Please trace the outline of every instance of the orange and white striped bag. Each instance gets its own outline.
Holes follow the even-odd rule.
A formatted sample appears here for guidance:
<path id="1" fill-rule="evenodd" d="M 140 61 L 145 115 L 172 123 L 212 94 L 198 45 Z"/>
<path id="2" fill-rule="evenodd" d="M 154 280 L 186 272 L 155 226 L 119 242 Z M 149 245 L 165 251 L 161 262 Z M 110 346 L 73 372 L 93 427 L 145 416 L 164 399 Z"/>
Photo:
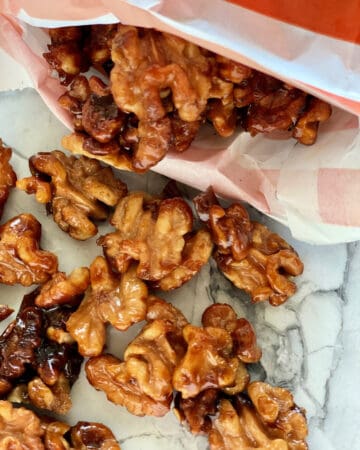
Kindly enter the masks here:
<path id="1" fill-rule="evenodd" d="M 188 151 L 182 154 L 170 154 L 155 167 L 156 171 L 203 190 L 210 184 L 223 196 L 244 200 L 263 212 L 288 225 L 295 237 L 314 243 L 326 243 L 345 242 L 360 239 L 360 132 L 359 128 L 360 98 L 360 2 L 356 0 L 328 0 L 324 2 L 317 0 L 95 0 L 63 0 L 59 2 L 44 0 L 0 0 L 0 46 L 28 70 L 36 87 L 49 106 L 64 123 L 71 127 L 70 119 L 55 102 L 64 89 L 50 74 L 46 63 L 41 56 L 49 39 L 43 28 L 85 24 L 121 22 L 144 27 L 153 27 L 183 37 L 211 50 L 274 76 L 332 103 L 335 107 L 331 119 L 322 126 L 316 144 L 310 147 L 304 147 L 292 141 L 275 140 L 263 135 L 252 138 L 243 132 L 227 140 L 216 138 L 205 130 Z"/>

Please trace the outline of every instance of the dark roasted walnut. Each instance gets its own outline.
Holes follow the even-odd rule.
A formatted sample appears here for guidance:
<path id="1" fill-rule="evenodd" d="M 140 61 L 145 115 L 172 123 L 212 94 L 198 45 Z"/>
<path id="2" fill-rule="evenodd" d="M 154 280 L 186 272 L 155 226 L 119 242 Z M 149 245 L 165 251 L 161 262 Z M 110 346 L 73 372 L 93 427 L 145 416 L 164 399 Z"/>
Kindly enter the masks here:
<path id="1" fill-rule="evenodd" d="M 0 227 L 0 283 L 12 285 L 18 283 L 27 286 L 46 282 L 57 270 L 58 264 L 57 257 L 50 252 L 45 251 L 40 248 L 39 243 L 41 235 L 41 225 L 32 214 L 22 214 L 11 219 Z"/>
<path id="2" fill-rule="evenodd" d="M 228 279 L 233 282 L 235 286 L 249 293 L 254 303 L 268 300 L 274 307 L 283 303 L 296 292 L 296 285 L 290 278 L 299 275 L 303 272 L 303 264 L 295 250 L 283 239 L 278 235 L 259 223 L 251 221 L 247 212 L 241 204 L 233 204 L 227 208 L 221 208 L 211 188 L 206 192 L 196 197 L 194 201 L 200 217 L 207 224 L 210 229 L 213 241 L 216 247 L 213 255 L 220 269 Z"/>
<path id="3" fill-rule="evenodd" d="M 59 341 L 51 340 L 52 336 L 58 336 L 60 332 L 66 334 L 65 327 L 66 322 L 73 309 L 68 307 L 56 307 L 49 310 L 44 310 L 35 305 L 35 299 L 39 293 L 39 289 L 25 296 L 15 320 L 9 325 L 0 338 L 0 397 L 7 397 L 14 402 L 24 403 L 29 402 L 40 408 L 50 410 L 60 414 L 67 413 L 71 406 L 70 389 L 79 375 L 82 359 L 77 350 L 76 344 L 65 340 Z"/>
<path id="4" fill-rule="evenodd" d="M 307 426 L 304 411 L 295 405 L 291 393 L 285 389 L 271 386 L 261 382 L 253 382 L 248 387 L 249 398 L 242 394 L 232 399 L 224 399 L 220 401 L 218 415 L 213 422 L 213 427 L 209 434 L 210 450 L 227 450 L 260 448 L 268 450 L 306 450 L 308 447 L 305 440 L 307 435 Z"/>
<path id="5" fill-rule="evenodd" d="M 93 221 L 104 220 L 109 216 L 109 206 L 115 206 L 119 200 L 127 193 L 126 185 L 114 176 L 111 168 L 101 166 L 99 162 L 84 157 L 76 158 L 72 156 L 67 156 L 59 150 L 47 153 L 39 153 L 30 158 L 30 168 L 34 176 L 17 181 L 17 187 L 31 194 L 36 193 L 36 198 L 39 202 L 50 204 L 54 219 L 61 229 L 66 232 L 72 237 L 79 240 L 85 240 L 97 234 L 97 227 Z"/>
<path id="6" fill-rule="evenodd" d="M 151 321 L 143 328 L 139 334 L 127 347 L 124 354 L 124 362 L 111 355 L 104 355 L 92 358 L 86 363 L 86 373 L 89 381 L 96 389 L 103 390 L 110 401 L 126 407 L 132 414 L 140 416 L 147 415 L 162 416 L 169 411 L 173 393 L 172 378 L 173 371 L 184 351 L 182 346 L 184 343 L 181 339 L 181 329 L 187 322 L 183 315 L 178 310 L 160 299 L 151 298 L 149 311 L 147 319 Z"/>
<path id="7" fill-rule="evenodd" d="M 15 408 L 9 401 L 0 401 L 0 450 L 81 450 L 90 449 L 113 450 L 120 450 L 120 447 L 110 429 L 100 423 L 86 422 L 79 422 L 73 427 L 49 417 L 38 417 L 34 412 L 23 407 Z"/>
<path id="8" fill-rule="evenodd" d="M 0 337 L 0 377 L 10 380 L 18 379 L 25 373 L 27 366 L 32 364 L 36 358 L 36 350 L 40 347 L 42 335 L 41 335 L 43 324 L 43 316 L 39 309 L 32 306 L 27 306 L 23 303 L 24 308 L 21 308 L 14 322 L 9 325 Z M 25 296 L 25 301 L 28 299 Z"/>
<path id="9" fill-rule="evenodd" d="M 84 267 L 74 269 L 68 277 L 64 272 L 58 272 L 53 275 L 52 279 L 43 285 L 40 292 L 35 301 L 36 305 L 43 308 L 49 308 L 63 304 L 76 303 L 78 299 L 78 297 L 84 293 L 88 287 L 90 282 L 89 269 Z"/>
<path id="10" fill-rule="evenodd" d="M 137 274 L 140 278 L 154 283 L 154 285 L 166 290 L 177 288 L 196 274 L 207 261 L 211 253 L 212 246 L 208 232 L 201 230 L 193 236 L 189 235 L 193 227 L 193 216 L 191 210 L 185 201 L 180 198 L 171 198 L 163 200 L 149 196 L 141 192 L 134 192 L 122 199 L 117 206 L 111 222 L 118 230 L 100 238 L 98 243 L 104 247 L 104 252 L 113 267 L 122 274 L 133 260 L 138 261 Z"/>
<path id="11" fill-rule="evenodd" d="M 11 188 L 15 186 L 16 180 L 16 175 L 12 167 L 9 162 L 11 158 L 12 153 L 11 149 L 3 145 L 1 138 L 0 141 L 0 219 L 3 212 L 4 206 L 8 198 L 9 194 Z"/>
<path id="12" fill-rule="evenodd" d="M 120 277 L 113 273 L 105 259 L 99 256 L 92 263 L 90 267 L 90 287 L 78 309 L 72 314 L 66 324 L 68 332 L 78 344 L 80 353 L 84 356 L 95 356 L 101 353 L 105 344 L 106 332 L 106 324 L 108 323 L 120 330 L 125 330 L 133 324 L 145 320 L 148 291 L 145 283 L 137 277 L 135 267 L 131 267 Z"/>

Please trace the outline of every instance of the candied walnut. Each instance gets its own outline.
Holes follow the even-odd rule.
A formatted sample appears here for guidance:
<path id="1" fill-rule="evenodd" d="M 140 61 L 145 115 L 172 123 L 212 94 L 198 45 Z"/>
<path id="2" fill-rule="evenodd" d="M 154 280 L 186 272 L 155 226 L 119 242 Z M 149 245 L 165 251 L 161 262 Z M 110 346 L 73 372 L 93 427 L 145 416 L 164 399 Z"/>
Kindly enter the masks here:
<path id="1" fill-rule="evenodd" d="M 123 129 L 126 123 L 126 118 L 125 114 L 121 112 L 115 103 L 108 87 L 98 77 L 92 76 L 88 81 L 86 77 L 79 75 L 74 79 L 66 93 L 59 97 L 58 103 L 72 115 L 75 130 L 87 132 L 95 141 L 103 145 L 104 150 L 111 148 L 106 144 L 115 143 L 114 139 Z M 117 146 L 117 152 L 121 148 Z"/>
<path id="2" fill-rule="evenodd" d="M 120 450 L 120 447 L 110 429 L 100 423 L 88 422 L 79 422 L 73 427 L 45 416 L 37 417 L 35 413 L 22 407 L 16 408 L 8 401 L 0 401 L 0 449 L 5 450 L 67 450 L 71 449 L 76 450 L 92 449 L 97 448 L 104 450 Z"/>
<path id="3" fill-rule="evenodd" d="M 89 381 L 97 390 L 103 390 L 106 394 L 108 399 L 116 404 L 126 407 L 130 413 L 140 416 L 146 415 L 163 416 L 169 411 L 172 398 L 171 374 L 161 353 L 155 355 L 155 351 L 153 351 L 139 357 L 133 356 L 124 362 L 110 355 L 106 355 L 90 358 L 86 365 L 86 373 Z M 154 333 L 151 338 L 152 344 L 157 352 L 162 351 L 162 342 L 155 343 L 154 339 L 158 340 L 160 336 Z M 171 357 L 175 362 L 175 354 Z M 166 345 L 170 348 L 169 344 L 166 341 Z M 165 331 L 161 330 L 161 334 Z"/>
<path id="4" fill-rule="evenodd" d="M 127 347 L 124 354 L 124 362 L 111 355 L 98 356 L 89 360 L 86 365 L 86 372 L 89 382 L 97 389 L 103 390 L 110 401 L 126 407 L 131 413 L 140 416 L 147 415 L 162 416 L 168 412 L 171 403 L 173 390 L 172 383 L 172 375 L 175 367 L 184 353 L 184 343 L 181 337 L 182 328 L 187 322 L 183 315 L 177 309 L 160 299 L 153 297 L 149 300 L 149 309 L 147 318 L 150 322 L 143 328 L 139 334 Z"/>
<path id="5" fill-rule="evenodd" d="M 234 352 L 241 361 L 245 363 L 253 363 L 259 361 L 262 353 L 256 342 L 256 336 L 252 326 L 245 318 L 238 319 L 235 312 L 231 306 L 226 304 L 213 304 L 205 310 L 202 316 L 202 323 L 204 327 L 216 327 L 224 329 L 230 333 L 234 343 Z"/>
<path id="6" fill-rule="evenodd" d="M 162 200 L 149 197 L 140 192 L 135 192 L 122 199 L 117 206 L 111 223 L 117 228 L 116 232 L 108 234 L 97 241 L 104 247 L 104 253 L 114 267 L 120 272 L 125 272 L 132 260 L 138 261 L 137 272 L 139 278 L 156 282 L 168 275 L 182 264 L 185 245 L 184 236 L 192 230 L 193 222 L 193 216 L 191 210 L 185 201 L 180 198 L 174 198 Z M 190 273 L 183 267 L 185 278 Z"/>
<path id="7" fill-rule="evenodd" d="M 43 438 L 46 450 L 70 450 L 69 444 L 64 436 L 69 431 L 71 427 L 65 423 L 56 421 L 50 421 L 52 419 L 45 418 L 45 421 L 43 418 L 42 426 L 45 431 Z M 47 419 L 49 422 L 47 424 Z"/>
<path id="8" fill-rule="evenodd" d="M 53 273 L 57 272 L 58 263 L 57 258 L 54 254 L 40 249 L 39 244 L 41 233 L 41 225 L 32 214 L 22 214 L 11 219 L 0 227 L 0 283 L 12 285 L 18 283 L 27 286 L 46 282 Z"/>
<path id="9" fill-rule="evenodd" d="M 94 159 L 102 161 L 118 169 L 123 170 L 132 171 L 133 169 L 130 155 L 126 151 L 122 151 L 119 145 L 113 141 L 107 144 L 101 144 L 94 140 L 89 140 L 83 135 L 79 133 L 74 133 L 63 137 L 61 143 L 64 148 L 75 154 L 82 155 Z"/>
<path id="10" fill-rule="evenodd" d="M 66 324 L 68 332 L 78 344 L 80 354 L 87 357 L 99 355 L 105 344 L 106 322 L 120 330 L 125 330 L 135 323 L 142 321 L 145 317 L 148 292 L 146 285 L 137 277 L 135 267 L 130 267 L 119 279 L 111 270 L 105 259 L 99 256 L 92 263 L 90 267 L 90 280 L 91 288 L 87 292 L 84 299 L 77 310 L 72 314 Z"/>
<path id="11" fill-rule="evenodd" d="M 238 414 L 229 400 L 223 399 L 220 403 L 218 417 L 214 420 L 213 427 L 209 434 L 209 442 L 211 450 L 237 450 L 259 448 L 266 450 L 288 450 L 287 442 L 279 439 L 274 440 L 270 438 L 263 432 L 260 424 L 256 420 L 246 406 L 242 409 L 241 414 Z"/>
<path id="12" fill-rule="evenodd" d="M 42 379 L 38 377 L 36 377 L 28 383 L 27 389 L 29 398 L 33 405 L 39 408 L 48 410 L 60 414 L 66 414 L 70 409 L 72 405 L 70 394 L 70 386 L 69 382 L 64 375 L 60 375 L 55 384 L 50 386 L 46 385 Z"/>
<path id="13" fill-rule="evenodd" d="M 184 327 L 188 324 L 187 320 L 180 310 L 175 307 L 170 303 L 164 300 L 152 295 L 148 296 L 148 304 L 146 316 L 146 319 L 149 323 L 156 320 L 161 320 L 165 322 L 172 327 L 172 331 L 179 335 L 182 335 L 182 331 Z"/>
<path id="14" fill-rule="evenodd" d="M 210 60 L 206 58 L 200 48 L 193 44 L 175 36 L 150 30 L 138 29 L 134 27 L 119 25 L 117 33 L 114 38 L 112 48 L 112 58 L 115 64 L 111 74 L 112 90 L 115 99 L 120 108 L 127 112 L 133 112 L 141 119 L 157 120 L 163 117 L 165 112 L 161 100 L 161 92 L 171 88 L 174 104 L 183 120 L 190 121 L 197 120 L 206 107 L 207 95 L 211 85 L 208 74 L 210 69 Z M 142 88 L 140 93 L 138 87 Z"/>
<path id="15" fill-rule="evenodd" d="M 201 328 L 188 325 L 183 328 L 183 336 L 188 345 L 186 354 L 182 360 L 177 366 L 173 375 L 173 385 L 175 389 L 181 393 L 184 399 L 195 396 L 204 390 L 211 388 L 223 388 L 235 385 L 237 372 L 240 364 L 238 358 L 233 356 L 232 352 L 233 348 L 233 344 L 230 334 L 226 331 L 220 328 L 211 327 Z"/>
<path id="16" fill-rule="evenodd" d="M 248 385 L 249 398 L 241 394 L 230 399 L 221 399 L 219 407 L 219 414 L 213 422 L 213 427 L 209 434 L 210 449 L 215 450 L 253 448 L 260 448 L 272 450 L 306 450 L 308 447 L 305 441 L 307 434 L 307 426 L 304 411 L 295 405 L 291 393 L 283 388 L 274 387 L 262 382 L 253 382 Z"/>
<path id="17" fill-rule="evenodd" d="M 58 305 L 71 303 L 78 298 L 79 295 L 83 294 L 88 287 L 90 282 L 89 275 L 89 268 L 84 267 L 74 269 L 72 273 L 67 277 L 64 272 L 58 272 L 53 275 L 52 279 L 43 285 L 39 294 L 36 298 L 35 303 L 38 306 L 44 308 L 49 308 Z"/>
<path id="18" fill-rule="evenodd" d="M 114 102 L 112 95 L 100 96 L 96 94 L 92 93 L 85 102 L 82 109 L 82 123 L 85 131 L 100 143 L 107 143 L 114 139 L 123 127 L 125 122 L 124 114 L 119 109 Z"/>
<path id="19" fill-rule="evenodd" d="M 110 167 L 103 167 L 96 161 L 84 157 L 76 158 L 72 156 L 67 156 L 59 150 L 47 153 L 39 153 L 30 158 L 30 167 L 34 176 L 17 181 L 17 187 L 30 194 L 35 192 L 38 199 L 45 203 L 50 203 L 55 221 L 63 231 L 68 232 L 74 239 L 85 240 L 97 234 L 97 227 L 91 220 L 105 220 L 108 216 L 108 206 L 115 206 L 119 199 L 123 197 L 127 191 L 126 185 L 115 177 Z M 44 192 L 44 183 L 49 184 L 48 195 L 38 194 L 38 190 Z"/>
<path id="20" fill-rule="evenodd" d="M 0 401 L 0 450 L 19 450 L 23 449 L 32 450 L 40 450 L 45 449 L 42 440 L 43 432 L 39 418 L 31 411 L 27 410 L 24 408 L 14 408 L 10 402 L 4 401 Z"/>
<path id="21" fill-rule="evenodd" d="M 187 122 L 195 122 L 200 120 L 206 106 L 211 87 L 211 79 L 210 75 L 214 62 L 213 58 L 206 56 L 204 51 L 199 47 L 180 38 L 153 30 L 138 29 L 134 27 L 119 25 L 118 30 L 112 42 L 112 59 L 115 64 L 110 75 L 112 92 L 116 103 L 123 111 L 135 114 L 139 120 L 139 142 L 134 154 L 133 163 L 135 170 L 146 170 L 163 158 L 171 146 L 172 135 L 171 126 L 163 100 L 171 91 L 172 101 L 178 113 L 180 119 Z"/>
<path id="22" fill-rule="evenodd" d="M 148 303 L 146 317 L 147 322 L 151 322 L 155 320 L 160 320 L 166 323 L 169 328 L 167 334 L 167 338 L 171 346 L 175 351 L 176 354 L 179 359 L 185 356 L 187 345 L 183 337 L 183 328 L 189 323 L 185 317 L 178 309 L 168 302 L 155 296 L 150 295 L 148 298 Z"/>
<path id="23" fill-rule="evenodd" d="M 327 103 L 314 97 L 310 97 L 310 100 L 305 110 L 300 116 L 298 120 L 295 125 L 293 132 L 293 137 L 297 139 L 301 143 L 307 145 L 312 145 L 316 141 L 319 124 L 329 119 L 331 115 L 332 111 L 331 106 Z"/>
<path id="24" fill-rule="evenodd" d="M 276 130 L 289 130 L 293 128 L 305 106 L 306 102 L 306 94 L 299 90 L 285 85 L 275 91 L 270 93 L 249 106 L 245 122 L 245 129 L 250 132 L 253 136 L 260 132 L 263 133 L 269 133 Z"/>
<path id="25" fill-rule="evenodd" d="M 14 310 L 7 305 L 1 305 L 0 303 L 0 322 L 4 320 L 11 315 Z"/>
<path id="26" fill-rule="evenodd" d="M 79 375 L 82 358 L 78 353 L 76 344 L 66 342 L 60 343 L 51 341 L 47 333 L 49 329 L 64 331 L 66 321 L 73 309 L 68 307 L 54 307 L 50 310 L 42 310 L 34 304 L 40 289 L 38 289 L 24 297 L 22 304 L 15 320 L 9 325 L 0 338 L 0 378 L 2 387 L 0 394 L 2 396 L 6 395 L 11 391 L 8 398 L 17 402 L 30 402 L 40 407 L 63 413 L 67 412 L 71 405 L 70 388 Z"/>
<path id="27" fill-rule="evenodd" d="M 200 392 L 215 388 L 229 395 L 234 395 L 244 390 L 248 383 L 250 378 L 244 363 L 258 362 L 261 356 L 261 351 L 256 344 L 256 338 L 253 328 L 247 320 L 242 318 L 238 319 L 236 314 L 230 305 L 220 304 L 214 304 L 205 310 L 202 319 L 204 329 L 190 325 L 183 327 L 183 336 L 188 346 L 185 355 L 175 370 L 173 378 L 174 388 L 180 392 L 183 400 L 197 396 Z"/>
<path id="28" fill-rule="evenodd" d="M 308 448 L 305 440 L 308 432 L 305 414 L 305 410 L 297 406 L 294 402 L 292 394 L 285 389 L 278 387 L 274 387 L 268 384 L 260 382 L 253 382 L 248 387 L 248 393 L 257 413 L 268 430 L 269 435 L 274 438 L 284 439 L 288 444 L 290 450 L 305 450 Z"/>
<path id="29" fill-rule="evenodd" d="M 50 67 L 55 70 L 58 74 L 61 84 L 67 85 L 71 82 L 73 78 L 81 72 L 85 72 L 89 67 L 89 62 L 86 54 L 82 50 L 83 31 L 81 27 L 65 27 L 52 30 L 49 32 L 51 39 L 51 43 L 48 47 L 48 52 L 43 54 Z"/>
<path id="30" fill-rule="evenodd" d="M 18 378 L 25 373 L 27 365 L 32 363 L 35 359 L 36 349 L 41 345 L 41 332 L 43 324 L 43 318 L 41 313 L 38 309 L 31 306 L 25 307 L 19 310 L 16 318 L 6 329 L 0 337 L 0 377 L 11 380 Z"/>
<path id="31" fill-rule="evenodd" d="M 1 218 L 3 211 L 4 206 L 8 198 L 9 194 L 10 188 L 14 187 L 16 182 L 16 175 L 12 167 L 9 162 L 11 157 L 12 153 L 11 149 L 3 145 L 1 138 L 0 140 L 0 218 Z"/>
<path id="32" fill-rule="evenodd" d="M 192 278 L 196 274 L 199 272 L 203 265 L 207 263 L 211 255 L 213 247 L 210 234 L 205 230 L 199 230 L 195 235 L 186 239 L 184 249 L 182 253 L 182 261 L 179 266 L 154 285 L 164 291 L 172 290 L 179 287 Z"/>
<path id="33" fill-rule="evenodd" d="M 233 134 L 236 128 L 237 116 L 235 108 L 233 102 L 225 104 L 220 100 L 211 100 L 208 105 L 207 117 L 212 123 L 214 127 L 220 136 L 224 137 L 228 137 Z"/>
<path id="34" fill-rule="evenodd" d="M 234 204 L 225 209 L 219 205 L 211 188 L 206 192 L 193 199 L 201 219 L 208 224 L 216 247 L 213 255 L 220 269 L 224 274 L 234 285 L 250 294 L 253 302 L 257 302 L 269 300 L 270 304 L 277 306 L 283 303 L 296 292 L 296 285 L 289 277 L 300 275 L 303 271 L 303 264 L 295 251 L 288 243 L 275 233 L 271 232 L 266 226 L 251 221 L 247 212 L 241 204 Z"/>
<path id="35" fill-rule="evenodd" d="M 47 419 L 48 423 L 43 422 L 42 425 L 45 429 L 44 440 L 46 450 L 80 450 L 91 449 L 114 450 L 120 450 L 120 446 L 118 445 L 114 436 L 110 429 L 102 424 L 93 422 L 78 422 L 75 426 L 71 427 L 65 423 L 56 421 L 51 421 L 51 419 Z"/>
<path id="36" fill-rule="evenodd" d="M 200 392 L 196 397 L 184 399 L 179 392 L 176 394 L 175 399 L 174 412 L 178 419 L 182 423 L 187 423 L 191 432 L 195 434 L 206 434 L 212 429 L 212 423 L 211 416 L 215 415 L 217 411 L 217 404 L 219 392 L 217 389 L 207 389 L 207 390 Z"/>
<path id="37" fill-rule="evenodd" d="M 98 423 L 90 422 L 78 422 L 75 426 L 71 428 L 71 440 L 73 445 L 75 449 L 83 450 L 84 448 L 88 449 L 113 450 L 120 450 L 120 447 L 117 442 L 111 430 L 102 424 Z"/>

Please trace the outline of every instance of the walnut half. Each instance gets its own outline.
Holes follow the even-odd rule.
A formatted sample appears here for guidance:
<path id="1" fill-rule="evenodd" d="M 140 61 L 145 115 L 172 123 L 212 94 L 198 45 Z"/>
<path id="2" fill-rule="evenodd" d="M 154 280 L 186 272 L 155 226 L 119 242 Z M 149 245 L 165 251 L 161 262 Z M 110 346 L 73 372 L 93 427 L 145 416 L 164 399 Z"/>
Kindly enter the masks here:
<path id="1" fill-rule="evenodd" d="M 244 318 L 238 319 L 234 310 L 229 305 L 215 304 L 205 310 L 202 319 L 203 327 L 196 327 L 192 325 L 188 325 L 183 328 L 183 336 L 187 344 L 186 353 L 174 371 L 173 380 L 174 388 L 181 393 L 182 399 L 194 398 L 200 393 L 209 389 L 215 389 L 222 390 L 230 396 L 244 390 L 250 380 L 246 368 L 245 363 L 260 361 L 261 351 L 257 346 L 255 333 L 250 323 Z"/>
<path id="2" fill-rule="evenodd" d="M 152 197 L 142 192 L 133 192 L 120 200 L 111 222 L 118 230 L 100 238 L 98 243 L 103 246 L 105 255 L 113 267 L 120 272 L 124 272 L 132 261 L 138 262 L 137 269 L 138 278 L 152 282 L 154 286 L 166 290 L 175 289 L 193 277 L 208 260 L 212 250 L 210 235 L 207 230 L 201 230 L 191 235 L 193 227 L 193 215 L 189 206 L 182 198 L 178 197 L 163 199 Z"/>
<path id="3" fill-rule="evenodd" d="M 259 223 L 251 221 L 247 212 L 243 206 L 235 203 L 227 208 L 222 208 L 218 202 L 211 188 L 196 197 L 194 201 L 200 217 L 208 225 L 216 247 L 213 255 L 220 269 L 229 280 L 237 287 L 249 293 L 254 303 L 268 300 L 274 307 L 283 303 L 296 292 L 296 284 L 290 279 L 303 273 L 303 264 L 295 250 L 283 239 L 278 235 L 272 232 L 265 226 Z"/>
<path id="4" fill-rule="evenodd" d="M 114 177 L 111 167 L 102 167 L 98 161 L 82 157 L 67 156 L 60 151 L 56 151 L 45 153 L 39 153 L 31 157 L 29 163 L 33 176 L 17 181 L 17 187 L 31 194 L 35 193 L 38 202 L 49 204 L 55 221 L 63 231 L 68 232 L 71 237 L 80 240 L 85 240 L 97 234 L 97 227 L 93 221 L 105 220 L 109 215 L 108 207 L 113 206 L 127 193 L 126 185 Z"/>
<path id="5" fill-rule="evenodd" d="M 248 398 L 242 394 L 232 399 L 221 399 L 218 408 L 219 415 L 213 420 L 213 426 L 209 434 L 210 450 L 238 450 L 258 448 L 266 450 L 306 450 L 308 447 L 305 440 L 308 432 L 304 410 L 297 407 L 290 392 L 285 389 L 271 386 L 262 382 L 253 382 L 248 385 Z"/>
<path id="6" fill-rule="evenodd" d="M 104 257 L 99 256 L 92 263 L 90 267 L 90 286 L 78 309 L 71 315 L 66 324 L 68 332 L 78 344 L 80 354 L 88 357 L 100 355 L 105 344 L 106 334 L 106 324 L 108 323 L 120 330 L 125 330 L 133 324 L 145 320 L 148 291 L 144 282 L 137 277 L 135 266 L 130 267 L 121 277 L 113 273 Z"/>
<path id="7" fill-rule="evenodd" d="M 15 408 L 9 401 L 0 401 L 0 450 L 71 450 L 97 449 L 106 450 L 121 450 L 111 430 L 102 424 L 91 422 L 79 422 L 73 427 L 46 416 L 38 417 L 34 412 L 23 407 Z"/>
<path id="8" fill-rule="evenodd" d="M 102 355 L 94 358 L 90 358 L 86 365 L 86 372 L 88 380 L 96 389 L 104 391 L 110 401 L 125 407 L 133 414 L 140 416 L 146 415 L 163 416 L 169 411 L 173 393 L 172 376 L 176 365 L 184 352 L 182 345 L 181 332 L 182 328 L 187 322 L 181 312 L 161 299 L 153 297 L 149 300 L 150 305 L 147 318 L 149 322 L 126 348 L 123 361 L 111 355 Z"/>
<path id="9" fill-rule="evenodd" d="M 57 257 L 52 253 L 41 249 L 39 245 L 41 234 L 41 225 L 33 215 L 29 214 L 22 214 L 11 219 L 0 227 L 0 283 L 12 285 L 18 283 L 26 286 L 43 283 L 49 279 L 51 275 L 57 272 L 58 264 Z"/>

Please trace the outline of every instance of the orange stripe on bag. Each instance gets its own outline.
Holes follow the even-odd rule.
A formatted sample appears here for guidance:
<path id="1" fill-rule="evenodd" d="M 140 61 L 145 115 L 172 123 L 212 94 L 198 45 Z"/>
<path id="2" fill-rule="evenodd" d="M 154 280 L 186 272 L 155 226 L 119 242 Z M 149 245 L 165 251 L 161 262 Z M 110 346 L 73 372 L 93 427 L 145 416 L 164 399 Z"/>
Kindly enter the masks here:
<path id="1" fill-rule="evenodd" d="M 226 0 L 230 2 L 251 10 L 300 27 L 336 38 L 355 43 L 360 44 L 360 4 L 359 0 L 267 0 Z"/>

